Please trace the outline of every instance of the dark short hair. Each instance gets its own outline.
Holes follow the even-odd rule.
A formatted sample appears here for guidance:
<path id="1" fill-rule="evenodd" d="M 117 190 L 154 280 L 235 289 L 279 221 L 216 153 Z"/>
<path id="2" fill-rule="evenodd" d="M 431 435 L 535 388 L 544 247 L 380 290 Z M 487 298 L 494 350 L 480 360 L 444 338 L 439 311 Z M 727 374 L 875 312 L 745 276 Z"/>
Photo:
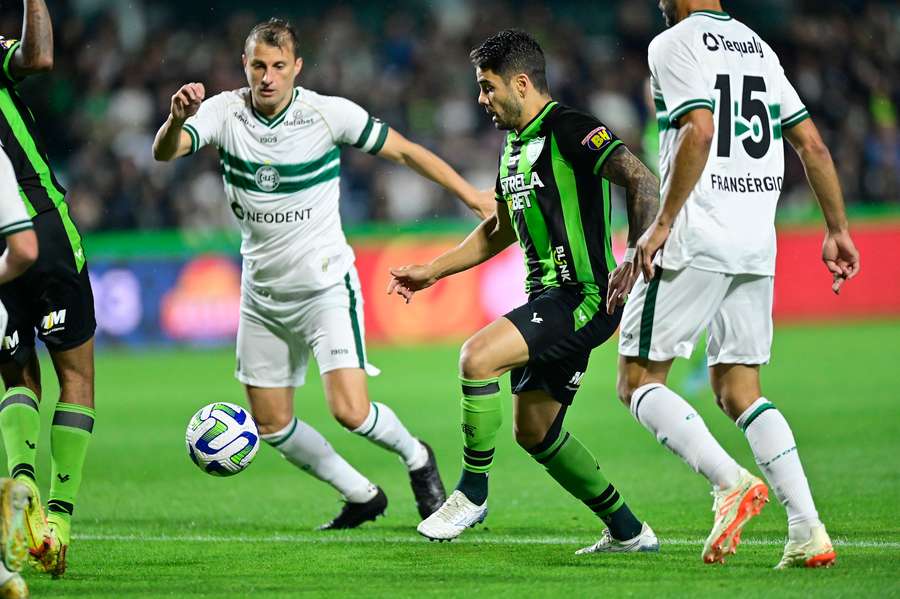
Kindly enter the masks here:
<path id="1" fill-rule="evenodd" d="M 542 93 L 549 93 L 549 87 L 547 83 L 545 56 L 540 46 L 532 36 L 522 30 L 508 29 L 491 36 L 470 52 L 470 59 L 475 66 L 483 70 L 491 70 L 507 80 L 514 75 L 522 73 L 527 75 L 536 89 Z"/>
<path id="2" fill-rule="evenodd" d="M 276 18 L 273 18 L 256 25 L 252 28 L 245 41 L 245 52 L 251 42 L 260 41 L 268 45 L 284 49 L 289 45 L 295 57 L 299 57 L 299 42 L 296 30 L 288 21 Z"/>

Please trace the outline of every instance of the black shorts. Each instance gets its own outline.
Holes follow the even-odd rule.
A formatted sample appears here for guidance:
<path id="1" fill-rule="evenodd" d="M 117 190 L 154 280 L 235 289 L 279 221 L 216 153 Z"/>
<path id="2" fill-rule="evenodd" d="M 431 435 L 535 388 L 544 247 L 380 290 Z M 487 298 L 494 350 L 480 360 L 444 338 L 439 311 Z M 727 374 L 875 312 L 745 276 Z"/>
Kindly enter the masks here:
<path id="1" fill-rule="evenodd" d="M 64 207 L 62 211 L 52 210 L 38 214 L 32 219 L 39 246 L 38 259 L 23 275 L 0 287 L 0 298 L 9 313 L 9 321 L 0 352 L 0 363 L 16 362 L 22 366 L 28 361 L 35 348 L 35 332 L 50 351 L 62 351 L 79 346 L 93 337 L 96 327 L 93 296 L 80 238 Z"/>
<path id="2" fill-rule="evenodd" d="M 528 391 L 545 391 L 564 406 L 571 404 L 584 376 L 592 350 L 610 338 L 618 327 L 622 314 L 621 306 L 612 316 L 606 313 L 603 295 L 586 295 L 574 290 L 563 288 L 551 288 L 538 294 L 533 294 L 527 303 L 505 315 L 523 335 L 529 349 L 529 360 L 527 364 L 511 371 L 511 385 L 513 394 Z"/>

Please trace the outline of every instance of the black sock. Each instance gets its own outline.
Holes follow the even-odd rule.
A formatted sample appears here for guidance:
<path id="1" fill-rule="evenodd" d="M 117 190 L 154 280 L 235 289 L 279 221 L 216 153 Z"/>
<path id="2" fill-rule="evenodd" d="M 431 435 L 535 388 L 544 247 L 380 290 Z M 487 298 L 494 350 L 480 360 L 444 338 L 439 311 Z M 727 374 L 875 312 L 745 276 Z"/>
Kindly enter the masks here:
<path id="1" fill-rule="evenodd" d="M 472 502 L 477 505 L 481 505 L 485 503 L 488 495 L 488 478 L 487 473 L 474 473 L 467 470 L 463 469 L 461 477 L 455 489 L 460 491 Z"/>
<path id="2" fill-rule="evenodd" d="M 636 519 L 626 504 L 623 504 L 619 509 L 601 518 L 608 527 L 613 538 L 620 541 L 629 540 L 639 535 L 642 529 L 642 523 Z"/>

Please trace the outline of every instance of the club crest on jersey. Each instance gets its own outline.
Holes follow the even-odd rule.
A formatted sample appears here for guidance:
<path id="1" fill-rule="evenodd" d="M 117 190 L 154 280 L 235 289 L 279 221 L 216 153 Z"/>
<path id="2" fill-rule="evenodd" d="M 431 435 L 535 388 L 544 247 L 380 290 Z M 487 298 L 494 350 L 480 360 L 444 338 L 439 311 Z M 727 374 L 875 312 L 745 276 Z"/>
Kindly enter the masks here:
<path id="1" fill-rule="evenodd" d="M 545 137 L 540 137 L 532 140 L 524 147 L 524 152 L 529 163 L 533 164 L 540 154 L 544 146 L 545 141 Z"/>
<path id="2" fill-rule="evenodd" d="M 581 144 L 590 149 L 597 151 L 602 149 L 612 141 L 612 135 L 605 126 L 599 126 L 587 134 L 582 141 Z"/>
<path id="3" fill-rule="evenodd" d="M 274 191 L 280 186 L 280 175 L 278 171 L 274 166 L 265 165 L 256 170 L 255 177 L 255 181 L 258 187 L 263 191 L 268 192 Z"/>

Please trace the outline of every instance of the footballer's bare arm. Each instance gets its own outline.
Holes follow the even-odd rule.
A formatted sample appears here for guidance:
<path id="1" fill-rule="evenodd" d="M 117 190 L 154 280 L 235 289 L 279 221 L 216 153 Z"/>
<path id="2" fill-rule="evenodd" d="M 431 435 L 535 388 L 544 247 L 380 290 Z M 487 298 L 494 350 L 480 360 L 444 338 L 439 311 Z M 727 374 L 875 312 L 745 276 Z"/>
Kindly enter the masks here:
<path id="1" fill-rule="evenodd" d="M 634 249 L 639 238 L 651 225 L 659 210 L 659 182 L 655 175 L 623 145 L 612 152 L 603 165 L 601 175 L 610 181 L 625 188 L 628 224 L 628 251 L 625 259 L 609 276 L 606 303 L 607 312 L 611 314 L 624 302 L 635 282 L 640 270 L 635 258 Z"/>
<path id="2" fill-rule="evenodd" d="M 378 155 L 408 167 L 425 177 L 440 185 L 455 195 L 474 213 L 483 220 L 492 214 L 495 208 L 495 204 L 492 192 L 490 195 L 480 192 L 455 171 L 448 163 L 426 148 L 408 139 L 390 127 L 384 144 Z"/>
<path id="3" fill-rule="evenodd" d="M 203 84 L 194 82 L 183 85 L 171 98 L 170 109 L 170 114 L 157 133 L 153 145 L 153 157 L 159 161 L 167 161 L 184 156 L 190 153 L 192 149 L 192 138 L 183 128 L 185 121 L 190 117 L 196 114 L 205 97 L 205 88 Z"/>
<path id="4" fill-rule="evenodd" d="M 44 0 L 24 0 L 23 5 L 24 10 L 21 43 L 14 52 L 10 60 L 9 67 L 10 74 L 15 78 L 20 79 L 34 73 L 52 70 L 54 60 L 53 55 L 54 48 L 52 24 L 48 10 Z"/>
<path id="5" fill-rule="evenodd" d="M 628 236 L 628 247 L 634 247 L 637 241 L 643 233 L 651 224 L 659 209 L 659 182 L 656 176 L 636 157 L 623 145 L 615 149 L 604 163 L 600 172 L 602 176 L 613 183 L 623 187 L 626 191 L 626 198 L 627 216 L 629 225 Z"/>

